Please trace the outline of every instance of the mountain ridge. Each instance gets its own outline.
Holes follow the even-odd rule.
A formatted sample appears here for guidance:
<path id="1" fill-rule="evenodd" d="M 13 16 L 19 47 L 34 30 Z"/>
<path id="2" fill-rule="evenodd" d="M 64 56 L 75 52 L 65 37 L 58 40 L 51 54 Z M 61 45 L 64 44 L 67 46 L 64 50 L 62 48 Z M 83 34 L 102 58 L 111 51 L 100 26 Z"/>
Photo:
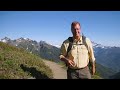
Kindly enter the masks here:
<path id="1" fill-rule="evenodd" d="M 22 38 L 22 37 L 14 40 L 11 40 L 11 43 L 10 40 L 11 39 L 7 38 L 5 39 L 9 41 L 4 42 L 12 45 L 13 45 L 20 48 L 24 48 L 25 49 L 31 53 L 33 53 L 43 58 L 44 59 L 46 59 L 56 62 L 56 63 L 61 62 L 58 57 L 59 57 L 60 52 L 60 48 L 57 48 L 57 47 L 47 43 L 48 42 L 42 41 L 38 42 L 34 40 L 32 40 L 28 38 Z M 99 66 L 102 68 L 103 65 L 104 67 L 108 68 L 112 68 L 106 65 L 110 63 L 109 62 L 108 63 L 106 59 L 105 61 L 102 57 L 101 59 L 101 55 L 103 58 L 102 53 L 104 56 L 104 53 L 106 53 L 107 48 L 108 50 L 114 47 L 107 47 L 109 48 L 104 47 L 100 44 L 94 43 L 93 46 L 94 50 L 97 63 L 101 64 L 102 66 Z M 100 73 L 101 71 L 103 72 L 105 71 L 101 70 L 100 69 Z M 116 72 L 116 70 L 114 69 L 112 70 Z M 105 55 L 108 57 L 108 54 Z M 3 38 L 1 41 L 3 40 L 5 41 Z M 111 72 L 112 74 L 112 71 L 108 71 Z M 104 51 L 104 52 L 102 51 L 103 49 Z M 118 68 L 120 67 L 115 67 Z M 106 58 L 105 56 L 104 58 Z M 106 75 L 108 75 L 107 73 Z M 104 74 L 103 76 L 105 76 Z M 116 66 L 116 63 L 115 64 Z"/>

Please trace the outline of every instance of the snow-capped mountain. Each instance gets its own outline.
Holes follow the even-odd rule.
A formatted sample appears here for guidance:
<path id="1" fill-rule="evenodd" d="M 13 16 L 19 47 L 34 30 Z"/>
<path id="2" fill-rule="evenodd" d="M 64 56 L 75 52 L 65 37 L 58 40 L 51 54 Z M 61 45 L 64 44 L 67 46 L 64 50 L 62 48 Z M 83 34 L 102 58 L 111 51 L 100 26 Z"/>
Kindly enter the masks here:
<path id="1" fill-rule="evenodd" d="M 92 41 L 93 48 L 104 48 L 105 49 L 113 47 L 111 46 L 106 46 L 93 42 Z"/>
<path id="2" fill-rule="evenodd" d="M 32 40 L 28 38 L 23 38 L 23 37 L 13 40 L 10 39 L 6 37 L 0 40 L 0 41 L 6 43 L 7 43 L 11 45 L 15 46 L 19 48 L 23 48 L 31 53 L 37 54 L 39 56 L 43 58 L 55 61 L 55 62 L 59 62 L 60 61 L 58 57 L 59 57 L 59 52 L 60 54 L 59 48 L 57 48 L 57 47 L 50 44 L 45 41 L 42 41 L 42 40 L 38 42 L 34 40 Z"/>
<path id="3" fill-rule="evenodd" d="M 0 40 L 0 41 L 6 43 L 10 41 L 11 39 L 7 37 L 4 38 Z"/>
<path id="4" fill-rule="evenodd" d="M 117 71 L 117 72 L 120 71 L 120 47 L 112 46 L 114 47 L 110 46 L 103 46 L 103 45 L 92 42 L 93 44 L 94 51 L 96 59 L 96 61 L 102 65 L 113 69 Z"/>

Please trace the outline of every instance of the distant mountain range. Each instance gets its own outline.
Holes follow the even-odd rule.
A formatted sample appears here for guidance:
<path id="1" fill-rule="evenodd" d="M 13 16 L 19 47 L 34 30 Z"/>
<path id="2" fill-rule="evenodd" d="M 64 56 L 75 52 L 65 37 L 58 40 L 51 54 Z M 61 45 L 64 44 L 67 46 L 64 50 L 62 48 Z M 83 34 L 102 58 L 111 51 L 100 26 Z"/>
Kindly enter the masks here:
<path id="1" fill-rule="evenodd" d="M 108 46 L 104 46 L 100 44 L 93 43 L 94 53 L 95 53 L 96 61 L 104 66 L 111 68 L 116 71 L 119 72 L 120 70 L 120 47 L 112 46 L 114 47 Z"/>
<path id="2" fill-rule="evenodd" d="M 11 38 L 6 37 L 0 40 L 0 41 L 6 43 L 10 44 L 17 47 L 26 49 L 28 51 L 31 53 L 35 54 L 45 59 L 48 59 L 55 62 L 61 62 L 58 57 L 59 57 L 60 51 L 60 46 L 58 47 L 52 45 L 47 43 L 48 42 L 42 41 L 38 42 L 34 40 L 32 40 L 28 38 L 23 38 L 23 37 L 13 40 L 9 39 Z M 113 73 L 118 72 L 120 71 L 120 47 L 114 47 L 104 46 L 100 44 L 94 43 L 96 42 L 91 42 L 93 43 L 94 53 L 95 51 L 96 62 L 100 64 L 100 65 L 97 66 L 100 67 L 106 67 L 109 69 L 104 69 L 106 70 L 110 73 L 111 73 L 115 74 Z M 111 75 L 112 77 L 112 74 L 110 74 L 106 76 L 110 76 Z M 101 70 L 99 69 L 101 71 L 103 70 L 104 71 L 102 68 Z M 103 76 L 105 76 L 104 74 Z"/>
<path id="3" fill-rule="evenodd" d="M 60 62 L 59 57 L 58 59 L 60 52 L 59 48 L 56 47 L 51 45 L 52 44 L 49 44 L 44 41 L 37 42 L 37 41 L 29 39 L 30 38 L 23 38 L 23 37 L 13 40 L 9 39 L 11 38 L 6 37 L 0 40 L 0 41 L 6 43 L 10 44 L 19 48 L 23 48 L 30 52 L 31 53 L 35 54 L 45 59 L 48 59 L 52 61 L 59 62 Z"/>

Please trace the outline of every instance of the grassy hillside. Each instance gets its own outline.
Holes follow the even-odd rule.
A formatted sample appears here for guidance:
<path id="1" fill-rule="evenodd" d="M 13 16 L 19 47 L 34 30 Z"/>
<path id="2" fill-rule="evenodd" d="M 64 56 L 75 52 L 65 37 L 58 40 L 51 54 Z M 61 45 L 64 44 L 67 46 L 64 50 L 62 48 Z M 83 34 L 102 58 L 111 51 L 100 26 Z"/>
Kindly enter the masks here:
<path id="1" fill-rule="evenodd" d="M 109 68 L 97 63 L 96 66 L 96 70 L 101 77 L 105 79 L 109 79 L 110 76 L 115 74 L 117 72 L 115 71 L 110 68 Z"/>
<path id="2" fill-rule="evenodd" d="M 4 43 L 0 42 L 0 79 L 27 79 L 31 78 L 42 79 L 46 79 L 53 78 L 53 75 L 51 69 L 45 65 L 41 58 L 38 57 L 22 49 L 17 48 Z"/>
<path id="3" fill-rule="evenodd" d="M 120 79 L 120 72 L 117 73 L 109 77 L 111 79 Z"/>
<path id="4" fill-rule="evenodd" d="M 120 47 L 112 47 L 110 48 L 95 48 L 95 56 L 99 64 L 100 64 L 109 68 L 113 69 L 115 71 L 119 72 L 120 70 Z"/>

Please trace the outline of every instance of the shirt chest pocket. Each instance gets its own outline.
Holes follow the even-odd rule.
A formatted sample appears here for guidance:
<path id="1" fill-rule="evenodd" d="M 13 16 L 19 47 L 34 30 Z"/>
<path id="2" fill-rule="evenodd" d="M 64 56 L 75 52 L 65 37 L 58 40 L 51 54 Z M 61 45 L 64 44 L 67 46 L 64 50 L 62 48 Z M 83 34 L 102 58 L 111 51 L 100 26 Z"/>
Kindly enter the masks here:
<path id="1" fill-rule="evenodd" d="M 85 45 L 81 45 L 81 50 L 83 54 L 88 54 L 88 50 L 86 46 Z"/>
<path id="2" fill-rule="evenodd" d="M 71 50 L 67 53 L 70 53 L 68 54 L 73 56 L 78 53 L 75 51 L 77 51 L 77 47 L 74 45 L 72 45 Z"/>

